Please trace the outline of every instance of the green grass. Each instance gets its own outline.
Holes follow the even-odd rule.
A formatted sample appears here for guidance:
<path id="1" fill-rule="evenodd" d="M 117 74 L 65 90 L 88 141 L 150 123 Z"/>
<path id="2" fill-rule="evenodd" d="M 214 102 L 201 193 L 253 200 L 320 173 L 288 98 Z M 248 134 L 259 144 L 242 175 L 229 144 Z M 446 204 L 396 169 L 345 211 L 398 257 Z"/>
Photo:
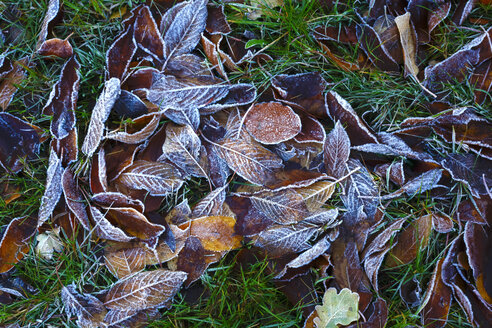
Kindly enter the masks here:
<path id="1" fill-rule="evenodd" d="M 253 32 L 258 40 L 251 50 L 263 52 L 272 56 L 274 60 L 262 63 L 261 67 L 251 64 L 229 77 L 235 82 L 252 82 L 262 90 L 268 88 L 274 75 L 305 72 L 320 72 L 329 84 L 328 90 L 334 90 L 347 100 L 375 131 L 395 130 L 406 117 L 430 115 L 424 105 L 431 99 L 412 79 L 388 74 L 371 68 L 356 72 L 344 72 L 324 56 L 322 49 L 309 33 L 318 25 L 339 26 L 357 20 L 351 5 L 347 10 L 336 9 L 324 13 L 315 0 L 299 1 L 286 0 L 283 7 L 264 10 L 261 19 L 254 21 L 245 16 L 251 6 L 231 3 L 226 6 L 226 12 L 233 29 L 232 35 L 238 36 L 246 30 Z M 235 254 L 231 254 L 219 263 L 212 266 L 200 280 L 203 295 L 200 299 L 187 290 L 179 293 L 170 309 L 162 311 L 162 318 L 153 323 L 151 327 L 301 327 L 303 322 L 300 308 L 289 305 L 285 296 L 273 285 L 265 260 L 242 268 L 236 264 Z M 110 286 L 115 280 L 101 263 L 102 245 L 86 238 L 82 244 L 69 238 L 64 238 L 64 251 L 56 254 L 52 260 L 42 260 L 31 250 L 17 266 L 12 276 L 23 278 L 39 291 L 24 300 L 17 300 L 9 306 L 0 306 L 0 323 L 15 323 L 43 327 L 75 327 L 74 320 L 68 320 L 64 313 L 59 295 L 62 286 L 74 282 L 81 291 L 95 292 Z M 65 0 L 65 20 L 54 28 L 54 34 L 61 39 L 69 36 L 81 66 L 80 73 L 81 77 L 77 112 L 79 145 L 87 128 L 91 110 L 104 83 L 105 52 L 121 29 L 121 18 L 110 19 L 111 15 L 126 7 L 128 11 L 140 1 L 125 0 Z M 50 120 L 41 113 L 53 85 L 58 80 L 63 60 L 50 61 L 33 54 L 46 7 L 47 1 L 6 0 L 0 7 L 0 12 L 14 6 L 22 14 L 18 21 L 6 14 L 0 15 L 0 28 L 15 27 L 22 33 L 17 43 L 9 49 L 8 57 L 15 59 L 33 55 L 32 64 L 8 111 L 49 131 Z M 388 327 L 405 327 L 409 325 L 420 325 L 420 318 L 415 309 L 408 309 L 398 294 L 399 287 L 405 282 L 416 277 L 424 291 L 437 261 L 443 254 L 446 244 L 457 234 L 441 235 L 433 232 L 430 243 L 410 265 L 389 269 L 383 269 L 380 274 L 381 296 L 388 302 L 389 312 Z M 21 197 L 7 204 L 0 198 L 0 224 L 7 224 L 11 218 L 27 215 L 36 215 L 46 178 L 48 142 L 42 145 L 39 158 L 29 162 L 20 175 L 0 175 L 0 185 L 7 182 L 21 191 Z M 426 194 L 409 199 L 403 197 L 392 200 L 387 207 L 385 215 L 389 220 L 410 216 L 414 218 L 431 210 L 437 210 L 452 216 L 460 199 L 468 197 L 467 192 L 461 185 L 455 185 L 452 201 L 433 200 Z M 426 63 L 445 59 L 471 40 L 476 33 L 469 29 L 440 24 L 435 33 L 435 40 L 426 59 Z M 473 85 L 464 84 L 450 84 L 449 101 L 457 106 L 474 105 L 485 117 L 492 118 L 490 107 L 473 104 Z M 169 199 L 161 209 L 163 213 L 187 197 L 192 205 L 208 192 L 208 184 L 201 180 L 192 180 L 174 197 Z M 463 312 L 453 301 L 448 327 L 470 327 Z M 492 8 L 478 5 L 471 17 L 492 19 Z M 356 48 L 340 45 L 338 51 L 348 59 L 356 59 Z M 434 145 L 437 150 L 447 152 L 450 146 L 436 138 Z M 339 197 L 335 196 L 330 205 L 340 205 Z M 4 45 L 0 45 L 0 53 L 4 51 Z"/>

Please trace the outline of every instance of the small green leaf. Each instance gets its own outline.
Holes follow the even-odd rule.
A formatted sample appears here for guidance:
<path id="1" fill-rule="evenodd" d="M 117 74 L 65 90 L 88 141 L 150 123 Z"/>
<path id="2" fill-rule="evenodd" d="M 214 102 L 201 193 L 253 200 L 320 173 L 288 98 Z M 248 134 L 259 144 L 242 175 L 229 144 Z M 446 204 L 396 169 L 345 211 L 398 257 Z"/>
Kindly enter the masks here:
<path id="1" fill-rule="evenodd" d="M 267 42 L 265 40 L 261 39 L 252 39 L 248 41 L 245 46 L 245 49 L 248 49 L 257 45 L 260 45 L 262 48 Z"/>
<path id="2" fill-rule="evenodd" d="M 347 325 L 359 319 L 358 307 L 359 299 L 359 295 L 346 288 L 342 289 L 338 295 L 335 288 L 329 288 L 325 293 L 323 297 L 323 305 L 316 306 L 316 311 L 319 316 L 313 320 L 317 328 L 336 328 L 340 325 Z"/>

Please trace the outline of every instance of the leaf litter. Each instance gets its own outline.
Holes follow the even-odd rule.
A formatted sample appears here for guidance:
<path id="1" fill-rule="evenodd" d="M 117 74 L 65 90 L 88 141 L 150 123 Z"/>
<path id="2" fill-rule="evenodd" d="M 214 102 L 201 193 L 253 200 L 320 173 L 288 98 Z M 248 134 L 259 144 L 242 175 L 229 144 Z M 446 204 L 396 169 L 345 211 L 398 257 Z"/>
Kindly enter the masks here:
<path id="1" fill-rule="evenodd" d="M 450 19 L 460 26 L 471 12 L 474 1 L 463 2 L 457 7 L 445 1 L 422 1 L 433 10 L 424 10 L 420 2 L 371 2 L 368 12 L 357 14 L 358 22 L 340 28 L 319 26 L 312 33 L 327 57 L 344 71 L 379 70 L 394 76 L 403 73 L 448 109 L 433 116 L 408 118 L 392 131 L 373 131 L 346 99 L 336 92 L 318 72 L 274 76 L 267 97 L 251 83 L 232 83 L 228 76 L 255 56 L 249 51 L 236 52 L 242 41 L 227 38 L 233 27 L 227 22 L 223 5 L 213 5 L 204 0 L 182 1 L 162 12 L 143 4 L 134 8 L 123 22 L 123 29 L 106 52 L 106 82 L 93 108 L 81 149 L 82 165 L 79 160 L 77 106 L 81 66 L 68 40 L 48 39 L 63 13 L 59 1 L 50 0 L 35 50 L 41 55 L 56 56 L 65 61 L 42 112 L 51 117 L 49 157 L 45 190 L 37 216 L 16 217 L 4 228 L 0 244 L 0 273 L 10 273 L 28 251 L 36 234 L 38 256 L 49 260 L 63 250 L 62 233 L 69 235 L 63 225 L 53 230 L 50 225 L 61 217 L 67 218 L 90 238 L 104 244 L 104 265 L 117 280 L 109 289 L 87 292 L 75 282 L 62 287 L 60 296 L 68 318 L 75 317 L 78 327 L 137 327 L 160 315 L 159 309 L 171 307 L 175 294 L 196 284 L 210 265 L 237 249 L 265 254 L 279 283 L 308 286 L 318 304 L 313 312 L 307 310 L 305 327 L 384 326 L 388 319 L 388 305 L 382 297 L 379 275 L 413 263 L 435 234 L 451 235 L 457 227 L 464 232 L 446 242 L 424 296 L 420 297 L 420 282 L 413 276 L 398 293 L 408 307 L 417 307 L 423 326 L 445 327 L 452 301 L 459 303 L 473 326 L 490 326 L 492 314 L 488 249 L 490 245 L 491 150 L 490 121 L 472 107 L 458 107 L 446 103 L 446 83 L 469 81 L 481 88 L 474 93 L 476 103 L 489 102 L 491 52 L 490 29 L 479 33 L 470 43 L 434 66 L 422 59 L 437 26 Z M 8 174 L 20 174 L 39 153 L 44 137 L 40 128 L 7 112 L 0 113 L 0 164 Z M 416 199 L 430 195 L 446 199 L 459 185 L 470 195 L 457 206 L 455 213 L 440 213 L 435 209 L 395 218 L 385 213 L 385 206 L 398 199 Z M 26 58 L 15 62 L 0 55 L 1 109 L 7 110 L 20 82 L 25 79 Z M 161 204 L 178 195 L 192 180 L 205 179 L 210 189 L 190 207 L 187 199 L 163 213 Z M 349 63 L 330 50 L 336 42 L 347 48 L 359 43 L 357 62 Z M 449 146 L 441 154 L 430 150 L 431 137 Z M 323 286 L 314 290 L 313 271 L 323 275 Z M 291 301 L 300 301 L 301 293 L 283 288 Z M 200 42 L 215 71 L 207 69 L 206 59 L 199 56 Z M 112 117 L 123 119 L 117 125 Z"/>

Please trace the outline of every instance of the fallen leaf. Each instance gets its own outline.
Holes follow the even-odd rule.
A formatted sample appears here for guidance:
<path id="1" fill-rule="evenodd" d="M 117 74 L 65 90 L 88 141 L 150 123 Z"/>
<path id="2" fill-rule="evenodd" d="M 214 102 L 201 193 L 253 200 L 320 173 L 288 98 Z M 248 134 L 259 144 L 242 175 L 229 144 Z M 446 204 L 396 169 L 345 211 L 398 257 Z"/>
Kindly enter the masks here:
<path id="1" fill-rule="evenodd" d="M 241 247 L 242 236 L 236 235 L 234 231 L 234 228 L 236 221 L 233 217 L 219 216 L 206 216 L 200 218 L 194 219 L 184 225 L 190 225 L 190 234 L 197 237 L 205 250 L 217 252 L 227 251 Z"/>
<path id="2" fill-rule="evenodd" d="M 43 42 L 37 51 L 40 55 L 45 56 L 53 56 L 65 59 L 72 57 L 73 53 L 73 49 L 67 38 L 63 40 L 58 38 L 53 38 Z"/>
<path id="3" fill-rule="evenodd" d="M 73 284 L 62 287 L 61 298 L 65 308 L 66 313 L 69 318 L 73 315 L 77 316 L 77 320 L 76 322 L 79 327 L 86 328 L 94 328 L 99 327 L 102 325 L 105 314 L 106 315 L 107 311 L 102 302 L 94 296 L 90 295 L 83 295 L 77 292 L 75 285 Z"/>
<path id="4" fill-rule="evenodd" d="M 20 217 L 12 219 L 3 232 L 0 242 L 0 273 L 6 272 L 12 269 L 24 256 L 30 250 L 29 240 L 34 234 L 36 231 L 36 219 L 29 217 Z"/>
<path id="5" fill-rule="evenodd" d="M 351 290 L 344 288 L 338 294 L 336 288 L 329 288 L 325 293 L 323 297 L 323 306 L 316 306 L 316 311 L 319 317 L 314 319 L 315 326 L 319 328 L 336 328 L 339 324 L 343 325 L 347 325 L 354 321 L 358 320 L 359 316 L 358 309 L 359 295 L 350 291 Z"/>
<path id="6" fill-rule="evenodd" d="M 348 136 L 341 124 L 337 121 L 333 130 L 327 135 L 326 140 L 324 146 L 324 150 L 323 154 L 325 167 L 328 175 L 330 175 L 336 178 L 340 178 L 346 170 L 346 163 L 348 160 L 350 153 L 350 141 Z"/>
<path id="7" fill-rule="evenodd" d="M 50 261 L 53 257 L 53 252 L 61 252 L 63 249 L 63 244 L 59 236 L 60 228 L 56 228 L 36 236 L 37 244 L 35 250 L 36 254 L 41 257 Z"/>

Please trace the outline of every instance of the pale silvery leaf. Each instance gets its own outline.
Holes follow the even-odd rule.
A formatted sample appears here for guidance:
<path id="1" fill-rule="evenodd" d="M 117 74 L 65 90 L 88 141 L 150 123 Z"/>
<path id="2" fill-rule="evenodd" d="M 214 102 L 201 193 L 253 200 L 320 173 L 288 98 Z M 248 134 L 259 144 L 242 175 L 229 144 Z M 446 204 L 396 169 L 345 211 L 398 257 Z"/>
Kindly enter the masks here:
<path id="1" fill-rule="evenodd" d="M 263 185 L 267 183 L 270 179 L 274 169 L 283 167 L 282 159 L 256 142 L 239 139 L 234 139 L 228 140 L 226 139 L 218 143 L 210 142 L 213 146 L 219 157 L 223 159 L 231 169 L 244 179 L 254 184 Z"/>
<path id="2" fill-rule="evenodd" d="M 197 177 L 206 177 L 207 173 L 200 163 L 200 156 L 201 142 L 198 136 L 189 125 L 182 126 L 178 126 L 174 124 L 169 124 L 166 128 L 166 139 L 162 147 L 162 154 L 158 160 L 160 161 L 169 160 L 187 174 Z"/>
<path id="3" fill-rule="evenodd" d="M 301 195 L 292 190 L 285 190 L 273 192 L 269 191 L 264 191 L 254 194 L 249 197 L 253 206 L 256 208 L 266 216 L 275 222 L 281 224 L 290 224 L 303 220 L 308 212 L 307 208 Z"/>
<path id="4" fill-rule="evenodd" d="M 63 303 L 68 317 L 77 316 L 77 326 L 83 328 L 95 328 L 105 326 L 103 321 L 107 311 L 102 302 L 92 295 L 83 295 L 77 292 L 74 284 L 72 284 L 62 288 L 61 297 Z"/>
<path id="5" fill-rule="evenodd" d="M 185 108 L 181 110 L 169 109 L 165 110 L 165 116 L 175 123 L 181 125 L 187 125 L 193 128 L 193 130 L 198 130 L 200 123 L 200 113 L 198 109 L 194 107 L 189 108 Z"/>
<path id="6" fill-rule="evenodd" d="M 336 288 L 331 287 L 326 291 L 323 297 L 323 305 L 316 306 L 316 311 L 319 316 L 313 320 L 317 328 L 336 328 L 340 325 L 347 325 L 359 319 L 359 315 L 358 311 L 359 295 L 353 292 L 347 288 L 342 289 L 338 295 Z"/>
<path id="7" fill-rule="evenodd" d="M 104 124 L 108 118 L 111 110 L 115 102 L 118 98 L 120 94 L 120 80 L 117 78 L 112 78 L 107 81 L 101 94 L 97 100 L 92 112 L 88 130 L 81 149 L 83 153 L 89 157 L 91 157 L 97 148 L 98 145 L 103 136 Z"/>
<path id="8" fill-rule="evenodd" d="M 157 270 L 142 272 L 134 275 L 125 280 L 119 282 L 112 286 L 106 296 L 104 305 L 109 309 L 124 310 L 130 308 L 136 310 L 140 310 L 162 306 L 167 302 L 172 299 L 188 276 L 185 272 L 177 271 L 171 271 L 163 269 L 157 269 Z"/>
<path id="9" fill-rule="evenodd" d="M 176 9 L 168 11 L 162 19 L 164 23 L 161 23 L 161 32 L 163 36 L 165 56 L 168 60 L 172 57 L 191 52 L 197 45 L 201 38 L 201 34 L 206 27 L 207 11 L 206 6 L 209 0 L 195 0 L 186 3 L 185 5 L 177 5 Z"/>
<path id="10" fill-rule="evenodd" d="M 59 237 L 59 233 L 60 229 L 59 227 L 52 230 L 47 231 L 41 234 L 36 237 L 37 243 L 35 251 L 37 255 L 45 259 L 50 260 L 52 259 L 54 251 L 59 252 L 63 250 L 63 244 Z"/>
<path id="11" fill-rule="evenodd" d="M 327 174 L 337 178 L 341 177 L 346 169 L 345 165 L 349 158 L 350 152 L 350 140 L 347 134 L 339 121 L 337 121 L 333 130 L 327 135 L 324 146 L 324 161 Z"/>
<path id="12" fill-rule="evenodd" d="M 227 185 L 224 186 L 216 189 L 211 192 L 198 203 L 194 208 L 192 214 L 193 217 L 212 216 L 222 215 L 222 207 L 224 203 L 226 195 L 225 189 Z"/>
<path id="13" fill-rule="evenodd" d="M 183 181 L 179 172 L 176 167 L 168 163 L 153 162 L 141 160 L 135 162 L 124 171 L 118 178 L 118 182 L 130 188 L 147 190 L 151 195 L 160 196 L 165 196 L 178 190 L 183 183 Z"/>
<path id="14" fill-rule="evenodd" d="M 94 221 L 94 232 L 98 237 L 103 239 L 117 241 L 122 242 L 126 242 L 130 241 L 134 238 L 127 235 L 119 228 L 110 223 L 105 217 L 103 213 L 94 206 L 90 206 L 90 210 L 92 217 Z"/>
<path id="15" fill-rule="evenodd" d="M 294 190 L 301 195 L 309 211 L 315 211 L 325 204 L 325 203 L 332 195 L 335 189 L 336 182 L 330 181 L 320 181 L 314 183 L 309 186 L 296 189 Z"/>
<path id="16" fill-rule="evenodd" d="M 106 247 L 104 253 L 104 258 L 105 264 L 109 271 L 116 277 L 121 279 L 141 270 L 145 267 L 146 254 L 151 251 L 146 251 L 144 248 L 136 246 L 131 248 L 114 249 L 114 247 Z"/>
<path id="17" fill-rule="evenodd" d="M 147 99 L 151 102 L 160 107 L 162 111 L 169 109 L 182 110 L 186 108 L 200 108 L 215 102 L 225 97 L 229 90 L 229 86 L 220 82 L 220 80 L 210 77 L 199 76 L 195 77 L 177 78 L 176 76 L 153 73 L 153 83 L 147 94 Z"/>
<path id="18" fill-rule="evenodd" d="M 60 183 L 63 171 L 61 160 L 53 149 L 51 149 L 48 168 L 47 172 L 46 185 L 44 194 L 41 199 L 41 203 L 38 216 L 38 227 L 42 225 L 51 215 L 59 200 L 62 193 L 62 186 Z"/>
<path id="19" fill-rule="evenodd" d="M 134 120 L 148 120 L 147 124 L 140 130 L 133 133 L 131 133 L 120 131 L 112 131 L 107 134 L 104 138 L 118 141 L 129 144 L 136 144 L 140 143 L 148 138 L 152 135 L 157 128 L 159 124 L 161 116 L 159 113 L 153 113 L 149 114 L 143 115 Z"/>

